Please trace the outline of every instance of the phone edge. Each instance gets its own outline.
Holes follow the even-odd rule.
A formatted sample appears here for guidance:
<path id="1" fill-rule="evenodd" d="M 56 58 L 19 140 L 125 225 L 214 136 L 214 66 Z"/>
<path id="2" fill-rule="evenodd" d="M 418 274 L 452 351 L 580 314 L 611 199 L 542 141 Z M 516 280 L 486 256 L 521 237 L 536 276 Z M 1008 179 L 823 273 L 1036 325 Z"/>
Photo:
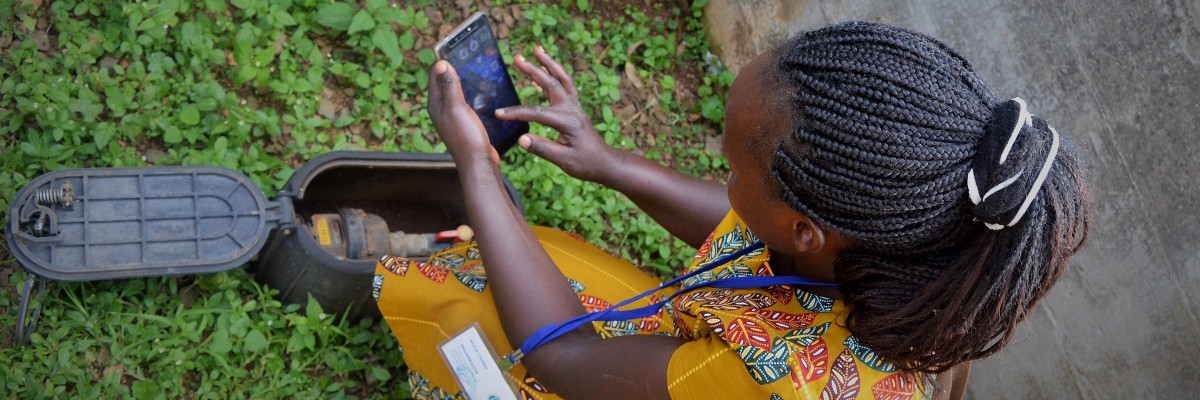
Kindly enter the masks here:
<path id="1" fill-rule="evenodd" d="M 457 26 L 448 34 L 436 43 L 434 47 L 434 52 L 439 60 L 443 60 L 442 48 L 448 44 L 449 40 L 459 35 L 464 30 L 478 19 L 481 18 L 488 18 L 488 14 L 482 11 L 477 11 L 470 16 L 464 21 Z M 490 26 L 490 21 L 487 22 Z"/>

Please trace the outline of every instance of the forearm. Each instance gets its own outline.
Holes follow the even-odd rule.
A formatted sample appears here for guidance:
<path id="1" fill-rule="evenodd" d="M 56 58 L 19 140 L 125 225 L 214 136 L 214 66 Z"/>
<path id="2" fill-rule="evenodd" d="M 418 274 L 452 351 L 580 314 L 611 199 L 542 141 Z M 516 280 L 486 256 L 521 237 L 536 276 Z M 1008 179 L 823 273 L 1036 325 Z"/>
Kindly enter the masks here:
<path id="1" fill-rule="evenodd" d="M 483 161 L 470 164 L 462 163 L 458 166 L 470 220 L 475 232 L 502 325 L 513 346 L 517 347 L 536 330 L 548 324 L 560 323 L 585 312 L 582 306 L 560 271 L 546 253 L 513 204 L 509 202 L 496 167 Z M 525 360 L 536 364 L 539 357 L 533 356 Z M 590 323 L 582 328 L 591 329 Z"/>
<path id="2" fill-rule="evenodd" d="M 665 167 L 653 161 L 626 151 L 615 151 L 610 164 L 610 172 L 597 182 L 623 193 L 673 235 L 696 248 L 700 247 L 709 234 L 729 211 L 730 205 L 726 187 L 719 183 L 691 177 Z"/>
<path id="3" fill-rule="evenodd" d="M 470 222 L 475 227 L 476 237 L 501 325 L 511 345 L 516 347 L 543 326 L 563 322 L 584 313 L 584 308 L 563 275 L 543 249 L 517 209 L 508 199 L 499 170 L 499 156 L 489 144 L 487 134 L 478 118 L 466 103 L 455 71 L 446 61 L 439 61 L 432 69 L 428 107 L 435 127 L 453 156 L 459 174 Z M 555 386 L 570 388 L 571 379 L 557 379 L 556 370 L 581 349 L 591 349 L 586 344 L 598 339 L 590 324 L 584 325 L 524 357 L 524 363 L 531 373 L 549 377 L 546 382 L 553 381 Z M 569 370 L 577 372 L 587 370 L 575 368 Z"/>

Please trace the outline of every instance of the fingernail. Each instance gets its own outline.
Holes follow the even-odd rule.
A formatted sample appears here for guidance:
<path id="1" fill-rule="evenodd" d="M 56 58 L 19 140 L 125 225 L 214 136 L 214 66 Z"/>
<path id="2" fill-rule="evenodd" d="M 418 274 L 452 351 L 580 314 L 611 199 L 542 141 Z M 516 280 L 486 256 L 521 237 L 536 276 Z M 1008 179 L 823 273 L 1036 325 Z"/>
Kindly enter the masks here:
<path id="1" fill-rule="evenodd" d="M 495 115 L 498 116 L 500 116 L 504 114 L 505 112 L 505 110 L 503 109 L 498 109 L 495 111 Z"/>
<path id="2" fill-rule="evenodd" d="M 519 62 L 525 62 L 525 58 L 522 55 L 518 54 L 515 57 L 515 59 Z"/>
<path id="3" fill-rule="evenodd" d="M 536 47 L 536 51 L 540 52 L 541 53 L 545 53 L 545 52 L 544 48 L 540 45 Z"/>
<path id="4" fill-rule="evenodd" d="M 527 135 L 522 135 L 518 140 L 518 145 L 523 149 L 528 149 L 532 141 L 532 139 Z"/>
<path id="5" fill-rule="evenodd" d="M 443 61 L 439 61 L 435 66 L 434 71 L 438 74 L 444 74 L 448 69 L 448 65 L 447 63 Z"/>

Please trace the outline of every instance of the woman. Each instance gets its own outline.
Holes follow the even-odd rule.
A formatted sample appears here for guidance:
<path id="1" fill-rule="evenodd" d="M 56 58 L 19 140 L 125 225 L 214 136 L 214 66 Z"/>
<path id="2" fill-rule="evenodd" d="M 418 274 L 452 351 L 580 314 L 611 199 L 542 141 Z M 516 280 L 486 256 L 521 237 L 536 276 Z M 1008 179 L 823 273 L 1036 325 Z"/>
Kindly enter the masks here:
<path id="1" fill-rule="evenodd" d="M 526 134 L 519 146 L 556 164 L 573 176 L 619 189 L 677 237 L 700 249 L 692 268 L 716 267 L 682 282 L 685 287 L 729 277 L 766 276 L 803 282 L 762 287 L 697 289 L 670 300 L 664 310 L 635 320 L 586 323 L 528 352 L 511 374 L 523 396 L 543 399 L 550 390 L 565 398 L 900 398 L 961 396 L 969 362 L 997 352 L 1060 275 L 1087 235 L 1089 202 L 1078 149 L 1016 99 L 1004 100 L 989 89 L 964 59 L 943 43 L 923 35 L 881 24 L 853 22 L 805 33 L 756 58 L 742 70 L 728 93 L 723 148 L 731 168 L 727 186 L 686 177 L 633 154 L 607 148 L 580 108 L 571 77 L 539 48 L 534 53 L 542 68 L 517 56 L 514 65 L 545 90 L 550 106 L 521 106 L 497 111 L 498 118 L 538 122 L 562 132 L 557 142 Z M 658 285 L 627 264 L 553 230 L 529 227 L 505 197 L 497 155 L 461 93 L 453 68 L 441 61 L 433 67 L 428 110 L 458 167 L 477 241 L 431 258 L 428 264 L 385 258 L 380 267 L 380 307 L 405 350 L 417 396 L 451 396 L 458 387 L 434 349 L 452 333 L 477 320 L 500 355 L 519 348 L 540 328 L 595 310 Z M 451 274 L 465 285 L 441 285 Z M 677 291 L 669 287 L 641 306 Z"/>

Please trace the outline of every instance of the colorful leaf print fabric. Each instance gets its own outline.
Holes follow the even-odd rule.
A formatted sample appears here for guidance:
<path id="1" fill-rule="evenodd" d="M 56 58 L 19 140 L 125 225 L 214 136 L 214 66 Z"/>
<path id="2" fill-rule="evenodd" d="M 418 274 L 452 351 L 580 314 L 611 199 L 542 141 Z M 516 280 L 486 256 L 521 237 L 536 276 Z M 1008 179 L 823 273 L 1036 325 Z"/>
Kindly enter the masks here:
<path id="1" fill-rule="evenodd" d="M 827 373 L 829 365 L 828 349 L 824 341 L 819 338 L 815 338 L 797 352 L 797 368 L 794 372 L 797 379 L 797 383 L 803 385 L 817 380 L 824 377 Z"/>
<path id="2" fill-rule="evenodd" d="M 852 336 L 845 327 L 846 306 L 840 301 L 782 285 L 762 288 L 740 289 L 698 289 L 673 300 L 670 315 L 681 337 L 692 339 L 673 354 L 668 373 L 668 384 L 673 399 L 712 399 L 717 392 L 720 398 L 893 399 L 925 399 L 922 375 L 903 372 Z M 703 267 L 717 259 L 754 243 L 757 239 L 731 211 L 698 252 L 691 269 Z M 752 275 L 771 276 L 769 252 L 764 250 L 732 261 L 684 283 L 689 285 L 721 278 Z"/>
<path id="3" fill-rule="evenodd" d="M 915 377 L 909 374 L 893 374 L 873 385 L 871 390 L 872 394 L 876 399 L 885 400 L 903 400 L 915 398 L 919 395 L 920 386 Z"/>
<path id="4" fill-rule="evenodd" d="M 737 351 L 743 360 L 750 375 L 757 383 L 764 384 L 774 382 L 789 374 L 791 370 L 788 362 L 791 357 L 791 349 L 782 339 L 776 338 L 767 350 L 751 346 L 740 346 Z"/>
<path id="5" fill-rule="evenodd" d="M 737 317 L 729 324 L 724 336 L 726 340 L 732 343 L 738 343 L 743 345 L 756 347 L 762 350 L 766 351 L 771 349 L 770 339 L 770 335 L 766 328 L 752 318 Z"/>
<path id="6" fill-rule="evenodd" d="M 925 398 L 922 376 L 902 372 L 849 334 L 845 327 L 845 304 L 784 285 L 750 289 L 699 289 L 674 298 L 656 315 L 629 321 L 592 322 L 600 338 L 630 335 L 672 335 L 688 341 L 673 354 L 668 371 L 668 384 L 673 399 L 745 398 L 750 399 L 849 399 L 856 398 L 907 399 Z M 457 385 L 437 351 L 437 345 L 467 325 L 477 322 L 499 355 L 513 350 L 499 322 L 480 251 L 473 241 L 444 250 L 426 260 L 385 257 L 378 262 L 371 295 L 404 350 L 403 355 L 410 370 L 409 383 L 415 398 L 461 399 Z M 586 311 L 598 311 L 661 284 L 635 267 L 574 236 L 547 228 L 533 227 L 534 234 L 565 277 Z M 690 268 L 698 268 L 756 242 L 758 238 L 731 212 L 699 250 Z M 728 277 L 772 274 L 766 250 L 759 250 L 690 280 L 689 284 Z M 519 364 L 508 372 L 521 399 L 558 399 Z M 630 308 L 662 300 L 668 291 L 635 302 Z"/>

